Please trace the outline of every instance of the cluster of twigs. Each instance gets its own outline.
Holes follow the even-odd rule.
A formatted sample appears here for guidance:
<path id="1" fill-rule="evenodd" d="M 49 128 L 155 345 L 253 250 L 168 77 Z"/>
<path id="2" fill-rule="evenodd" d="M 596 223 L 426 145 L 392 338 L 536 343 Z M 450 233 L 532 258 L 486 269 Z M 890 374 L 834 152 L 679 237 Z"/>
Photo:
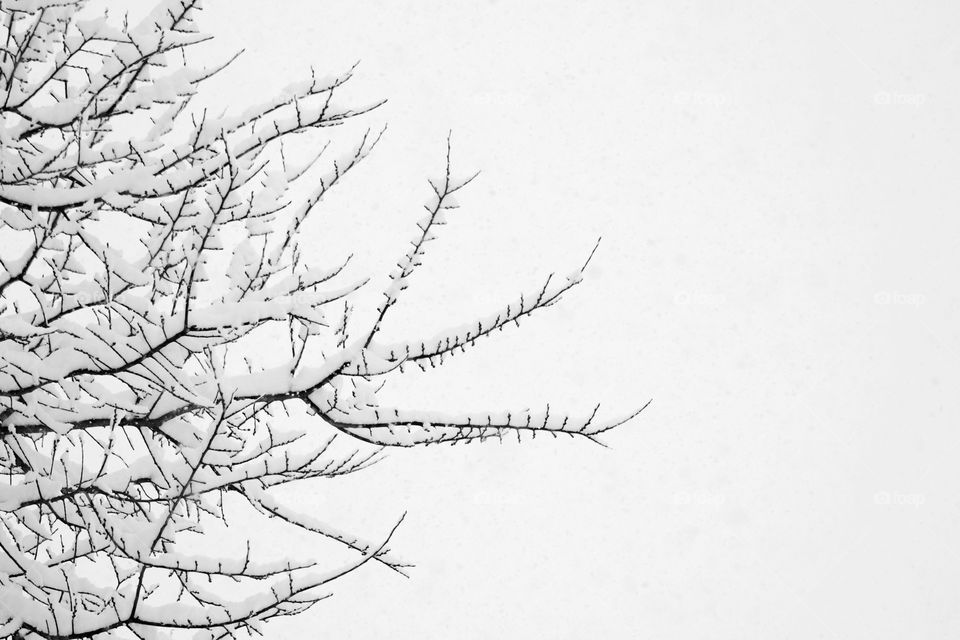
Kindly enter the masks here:
<path id="1" fill-rule="evenodd" d="M 176 630 L 208 638 L 231 637 L 276 616 L 296 613 L 327 596 L 326 585 L 370 561 L 402 573 L 406 566 L 388 552 L 389 535 L 377 542 L 361 540 L 280 504 L 270 489 L 296 481 L 352 473 L 368 466 L 383 448 L 475 440 L 527 432 L 590 438 L 616 424 L 541 414 L 446 415 L 381 407 L 376 390 L 408 366 L 432 367 L 557 300 L 580 281 L 582 268 L 567 278 L 555 278 L 486 319 L 417 343 L 381 344 L 380 331 L 467 181 L 452 178 L 448 151 L 445 175 L 431 183 L 432 194 L 408 251 L 398 263 L 372 323 L 358 327 L 348 298 L 360 284 L 346 280 L 344 266 L 317 269 L 298 245 L 298 232 L 324 196 L 369 154 L 383 134 L 369 131 L 343 156 L 333 159 L 327 145 L 299 165 L 284 153 L 283 142 L 300 133 L 334 128 L 377 107 L 342 108 L 334 96 L 351 75 L 311 79 L 237 117 L 212 117 L 192 106 L 200 84 L 224 67 L 192 68 L 183 51 L 209 39 L 196 30 L 197 0 L 166 0 L 137 27 L 90 15 L 81 0 L 1 0 L 0 92 L 2 101 L 0 180 L 0 638 L 149 638 Z M 355 553 L 355 561 L 331 570 L 306 562 L 255 560 L 248 540 L 245 552 L 191 553 L 197 536 L 224 535 L 233 505 L 320 537 Z M 288 338 L 281 357 L 268 364 L 250 358 L 250 345 L 280 325 Z"/>

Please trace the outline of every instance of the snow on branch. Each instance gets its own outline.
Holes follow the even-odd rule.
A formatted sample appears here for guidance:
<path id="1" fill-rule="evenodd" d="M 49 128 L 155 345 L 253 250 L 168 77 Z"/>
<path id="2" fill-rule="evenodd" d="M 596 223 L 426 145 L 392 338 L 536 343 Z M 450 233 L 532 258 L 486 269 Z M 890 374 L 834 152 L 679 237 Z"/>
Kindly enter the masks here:
<path id="1" fill-rule="evenodd" d="M 558 302 L 564 294 L 582 281 L 584 272 L 599 245 L 599 240 L 583 266 L 560 280 L 551 273 L 540 289 L 532 294 L 522 295 L 496 313 L 461 326 L 449 329 L 433 337 L 414 343 L 405 343 L 377 346 L 382 358 L 402 370 L 404 364 L 414 363 L 422 369 L 434 368 L 442 364 L 446 358 L 465 351 L 479 341 L 511 325 L 519 326 L 520 321 L 540 309 L 544 309 Z"/>
<path id="2" fill-rule="evenodd" d="M 551 275 L 542 286 L 491 315 L 423 340 L 382 344 L 385 324 L 473 176 L 458 180 L 452 173 L 450 138 L 442 177 L 429 181 L 430 197 L 370 316 L 354 313 L 356 293 L 369 279 L 353 273 L 349 257 L 320 255 L 299 242 L 311 215 L 374 150 L 386 129 L 374 126 L 345 144 L 336 131 L 376 110 L 380 100 L 355 107 L 339 104 L 340 91 L 356 70 L 324 78 L 315 74 L 239 114 L 215 116 L 195 105 L 204 83 L 238 57 L 208 67 L 189 64 L 194 46 L 209 39 L 198 27 L 199 0 L 164 0 L 137 26 L 104 14 L 83 0 L 0 0 L 0 197 L 0 637 L 59 639 L 142 637 L 228 638 L 255 631 L 271 618 L 295 614 L 326 597 L 331 582 L 370 563 L 405 576 L 408 566 L 388 549 L 394 529 L 374 543 L 284 504 L 276 490 L 287 485 L 360 472 L 378 461 L 386 448 L 544 435 L 592 440 L 623 422 L 592 415 L 576 419 L 549 408 L 537 413 L 442 414 L 427 408 L 387 408 L 377 399 L 381 388 L 411 364 L 428 368 L 551 305 L 580 282 L 588 261 L 568 276 Z M 349 558 L 346 562 L 266 558 L 242 518 L 301 533 Z"/>
<path id="3" fill-rule="evenodd" d="M 454 443 L 496 439 L 500 441 L 511 435 L 521 442 L 526 434 L 533 440 L 539 434 L 555 437 L 585 438 L 599 444 L 598 435 L 615 428 L 636 417 L 649 405 L 649 401 L 639 409 L 622 419 L 601 422 L 597 420 L 598 404 L 590 415 L 583 419 L 572 419 L 567 415 L 551 415 L 550 405 L 540 412 L 528 411 L 492 413 L 483 415 L 458 415 L 421 411 L 404 411 L 379 407 L 369 410 L 366 421 L 361 414 L 339 418 L 337 407 L 319 412 L 325 419 L 342 431 L 367 442 L 383 446 L 408 447 L 431 444 Z"/>

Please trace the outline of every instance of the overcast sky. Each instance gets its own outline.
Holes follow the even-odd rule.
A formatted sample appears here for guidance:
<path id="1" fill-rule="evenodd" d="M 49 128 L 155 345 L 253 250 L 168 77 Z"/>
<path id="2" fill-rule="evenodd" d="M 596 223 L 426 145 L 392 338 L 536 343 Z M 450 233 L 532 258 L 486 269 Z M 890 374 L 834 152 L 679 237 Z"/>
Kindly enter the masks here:
<path id="1" fill-rule="evenodd" d="M 584 416 L 598 401 L 609 418 L 654 401 L 638 419 L 603 438 L 609 449 L 569 440 L 400 451 L 355 477 L 306 486 L 290 502 L 372 538 L 408 511 L 392 549 L 417 565 L 409 581 L 376 567 L 351 575 L 312 612 L 269 627 L 268 637 L 421 638 L 944 638 L 960 633 L 960 523 L 957 492 L 958 274 L 957 246 L 960 5 L 949 2 L 755 2 L 430 0 L 413 2 L 208 0 L 203 26 L 225 51 L 245 47 L 243 57 L 212 86 L 218 100 L 236 107 L 262 99 L 310 72 L 334 73 L 362 60 L 346 100 L 390 102 L 367 118 L 370 126 L 390 125 L 382 146 L 332 199 L 311 232 L 317 254 L 357 251 L 359 264 L 380 275 L 398 258 L 429 193 L 425 179 L 441 172 L 447 131 L 453 129 L 454 169 L 483 172 L 431 251 L 390 331 L 407 337 L 461 323 L 580 265 L 599 235 L 604 238 L 586 281 L 559 304 L 431 375 L 413 376 L 393 396 L 410 407 L 496 409 L 551 406 L 551 410 Z"/>

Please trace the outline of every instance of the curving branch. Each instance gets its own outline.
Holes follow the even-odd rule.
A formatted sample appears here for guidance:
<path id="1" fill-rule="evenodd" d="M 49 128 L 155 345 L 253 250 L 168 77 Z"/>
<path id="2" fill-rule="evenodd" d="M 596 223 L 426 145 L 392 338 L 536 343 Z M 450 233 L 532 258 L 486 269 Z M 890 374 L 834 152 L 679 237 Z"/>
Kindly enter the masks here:
<path id="1" fill-rule="evenodd" d="M 233 638 L 279 616 L 296 614 L 328 596 L 331 583 L 370 564 L 404 576 L 410 567 L 388 548 L 397 524 L 377 544 L 282 503 L 280 487 L 361 472 L 393 448 L 543 435 L 591 440 L 624 422 L 598 415 L 576 418 L 554 411 L 442 415 L 421 407 L 390 408 L 377 398 L 385 383 L 404 377 L 408 365 L 430 369 L 557 301 L 580 282 L 597 246 L 580 268 L 565 278 L 551 275 L 542 286 L 487 317 L 410 343 L 384 340 L 390 311 L 399 304 L 473 175 L 461 180 L 453 173 L 449 135 L 443 174 L 430 182 L 430 197 L 376 307 L 358 315 L 355 294 L 369 279 L 353 272 L 348 251 L 329 257 L 301 244 L 302 232 L 326 198 L 376 148 L 386 128 L 371 127 L 345 143 L 338 132 L 377 109 L 382 100 L 351 108 L 337 102 L 356 68 L 326 79 L 315 75 L 237 116 L 215 116 L 193 106 L 203 84 L 238 58 L 199 68 L 187 63 L 194 47 L 210 38 L 198 30 L 198 0 L 164 0 L 139 25 L 118 24 L 80 0 L 0 0 L 0 346 L 0 637 L 27 639 L 147 638 L 182 631 L 196 638 Z M 351 560 L 267 558 L 254 533 L 234 524 L 240 517 L 300 531 Z M 215 539 L 214 552 L 196 550 Z"/>

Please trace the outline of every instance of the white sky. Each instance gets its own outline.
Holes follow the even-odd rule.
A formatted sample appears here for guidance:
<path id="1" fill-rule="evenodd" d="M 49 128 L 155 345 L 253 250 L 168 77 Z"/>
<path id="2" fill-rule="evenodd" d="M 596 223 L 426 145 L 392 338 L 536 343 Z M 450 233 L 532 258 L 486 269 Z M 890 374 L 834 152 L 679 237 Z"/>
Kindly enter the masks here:
<path id="1" fill-rule="evenodd" d="M 395 451 L 386 462 L 354 477 L 305 487 L 291 502 L 372 538 L 409 512 L 392 548 L 418 565 L 409 581 L 374 567 L 351 577 L 311 613 L 268 627 L 268 637 L 423 638 L 943 638 L 960 633 L 960 554 L 956 459 L 958 330 L 957 245 L 960 5 L 948 2 L 759 3 L 572 1 L 269 2 L 208 0 L 204 26 L 225 50 L 246 47 L 246 54 L 211 90 L 237 109 L 305 76 L 310 64 L 331 74 L 362 59 L 351 98 L 391 100 L 369 123 L 391 125 L 380 149 L 329 202 L 314 240 L 318 254 L 357 250 L 360 262 L 381 275 L 398 256 L 428 193 L 425 178 L 441 171 L 446 130 L 454 129 L 455 167 L 484 171 L 429 256 L 391 330 L 408 336 L 465 321 L 539 285 L 546 273 L 578 266 L 599 234 L 605 237 L 587 280 L 557 307 L 453 362 L 443 374 L 414 377 L 398 397 L 412 407 L 502 409 L 542 406 L 582 416 L 599 400 L 611 417 L 654 400 L 642 417 L 605 438 L 611 449 L 567 441 Z"/>

